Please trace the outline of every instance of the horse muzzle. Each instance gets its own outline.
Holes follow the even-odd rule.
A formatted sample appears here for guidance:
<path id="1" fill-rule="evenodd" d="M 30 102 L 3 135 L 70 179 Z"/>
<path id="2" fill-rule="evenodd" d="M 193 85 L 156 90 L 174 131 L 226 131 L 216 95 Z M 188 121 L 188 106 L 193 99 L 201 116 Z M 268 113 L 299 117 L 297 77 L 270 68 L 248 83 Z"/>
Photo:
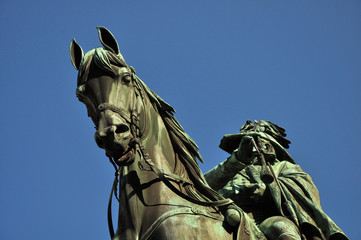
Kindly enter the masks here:
<path id="1" fill-rule="evenodd" d="M 99 147 L 105 149 L 107 153 L 111 155 L 114 159 L 118 159 L 128 152 L 131 144 L 130 144 L 133 138 L 129 124 L 122 119 L 118 114 L 107 110 L 107 111 L 100 114 L 100 117 L 97 130 L 95 134 L 95 141 Z"/>

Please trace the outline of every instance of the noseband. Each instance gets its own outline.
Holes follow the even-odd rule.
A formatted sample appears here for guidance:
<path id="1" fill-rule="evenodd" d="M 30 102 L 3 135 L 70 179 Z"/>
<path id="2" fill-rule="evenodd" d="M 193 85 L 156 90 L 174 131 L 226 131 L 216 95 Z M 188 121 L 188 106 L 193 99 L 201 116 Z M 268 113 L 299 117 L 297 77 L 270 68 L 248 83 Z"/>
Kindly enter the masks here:
<path id="1" fill-rule="evenodd" d="M 139 113 L 137 113 L 135 114 L 136 111 L 132 111 L 131 114 L 129 114 L 125 111 L 121 109 L 113 104 L 107 103 L 103 103 L 99 105 L 98 104 L 96 116 L 99 116 L 100 113 L 106 110 L 111 110 L 111 111 L 116 113 L 121 117 L 130 125 L 131 132 L 136 138 L 140 137 L 138 136 L 140 128 Z"/>

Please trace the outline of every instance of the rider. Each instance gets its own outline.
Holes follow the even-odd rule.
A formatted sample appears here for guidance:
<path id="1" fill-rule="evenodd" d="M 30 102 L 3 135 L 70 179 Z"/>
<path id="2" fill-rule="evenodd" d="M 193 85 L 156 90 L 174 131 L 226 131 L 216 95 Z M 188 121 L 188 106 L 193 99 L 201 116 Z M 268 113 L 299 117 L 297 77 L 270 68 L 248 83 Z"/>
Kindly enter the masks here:
<path id="1" fill-rule="evenodd" d="M 220 148 L 232 154 L 229 158 L 205 174 L 208 184 L 226 198 L 230 198 L 250 216 L 268 239 L 287 240 L 299 240 L 304 239 L 321 240 L 348 239 L 342 231 L 323 211 L 320 204 L 318 191 L 311 179 L 295 162 L 285 149 L 291 142 L 284 138 L 286 134 L 284 129 L 268 121 L 258 121 L 252 122 L 248 120 L 242 127 L 240 133 L 236 134 L 225 135 L 221 141 Z M 230 209 L 226 212 L 230 215 L 239 213 Z M 272 182 L 265 180 L 265 175 L 269 175 L 268 180 L 273 178 Z M 265 172 L 267 168 L 269 172 Z"/>

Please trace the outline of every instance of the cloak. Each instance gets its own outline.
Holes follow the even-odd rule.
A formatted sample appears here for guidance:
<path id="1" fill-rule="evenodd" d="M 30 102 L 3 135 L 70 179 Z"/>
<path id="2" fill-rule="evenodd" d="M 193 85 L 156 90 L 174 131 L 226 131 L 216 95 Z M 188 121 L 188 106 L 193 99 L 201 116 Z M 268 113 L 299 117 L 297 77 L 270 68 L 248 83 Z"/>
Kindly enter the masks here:
<path id="1" fill-rule="evenodd" d="M 285 200 L 282 196 L 280 189 L 275 181 L 267 185 L 262 182 L 259 175 L 262 169 L 260 165 L 246 165 L 238 161 L 233 154 L 229 158 L 205 174 L 205 177 L 210 186 L 212 187 L 225 197 L 231 198 L 238 206 L 250 213 L 258 211 L 248 206 L 255 206 L 270 205 L 263 209 L 275 208 L 272 214 L 287 217 L 293 221 L 305 235 L 312 234 L 318 236 L 322 239 L 333 240 L 337 239 L 339 240 L 348 239 L 342 231 L 324 212 L 321 207 L 318 191 L 309 175 L 302 170 L 300 166 L 288 161 L 275 161 L 272 166 L 277 180 L 293 210 L 295 219 L 291 219 L 289 211 L 285 207 Z M 256 205 L 251 205 L 262 199 L 266 192 L 270 197 L 266 198 L 266 202 Z M 252 210 L 247 211 L 247 208 Z"/>

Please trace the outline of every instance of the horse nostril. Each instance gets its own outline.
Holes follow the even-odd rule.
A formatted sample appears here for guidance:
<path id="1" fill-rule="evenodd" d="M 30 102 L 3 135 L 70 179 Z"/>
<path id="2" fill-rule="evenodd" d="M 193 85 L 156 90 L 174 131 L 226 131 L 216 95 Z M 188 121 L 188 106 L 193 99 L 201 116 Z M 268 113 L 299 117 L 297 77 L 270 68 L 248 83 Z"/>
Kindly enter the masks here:
<path id="1" fill-rule="evenodd" d="M 128 126 L 124 124 L 119 124 L 121 125 L 117 125 L 116 128 L 115 133 L 119 134 L 124 133 L 129 131 L 129 127 Z"/>

